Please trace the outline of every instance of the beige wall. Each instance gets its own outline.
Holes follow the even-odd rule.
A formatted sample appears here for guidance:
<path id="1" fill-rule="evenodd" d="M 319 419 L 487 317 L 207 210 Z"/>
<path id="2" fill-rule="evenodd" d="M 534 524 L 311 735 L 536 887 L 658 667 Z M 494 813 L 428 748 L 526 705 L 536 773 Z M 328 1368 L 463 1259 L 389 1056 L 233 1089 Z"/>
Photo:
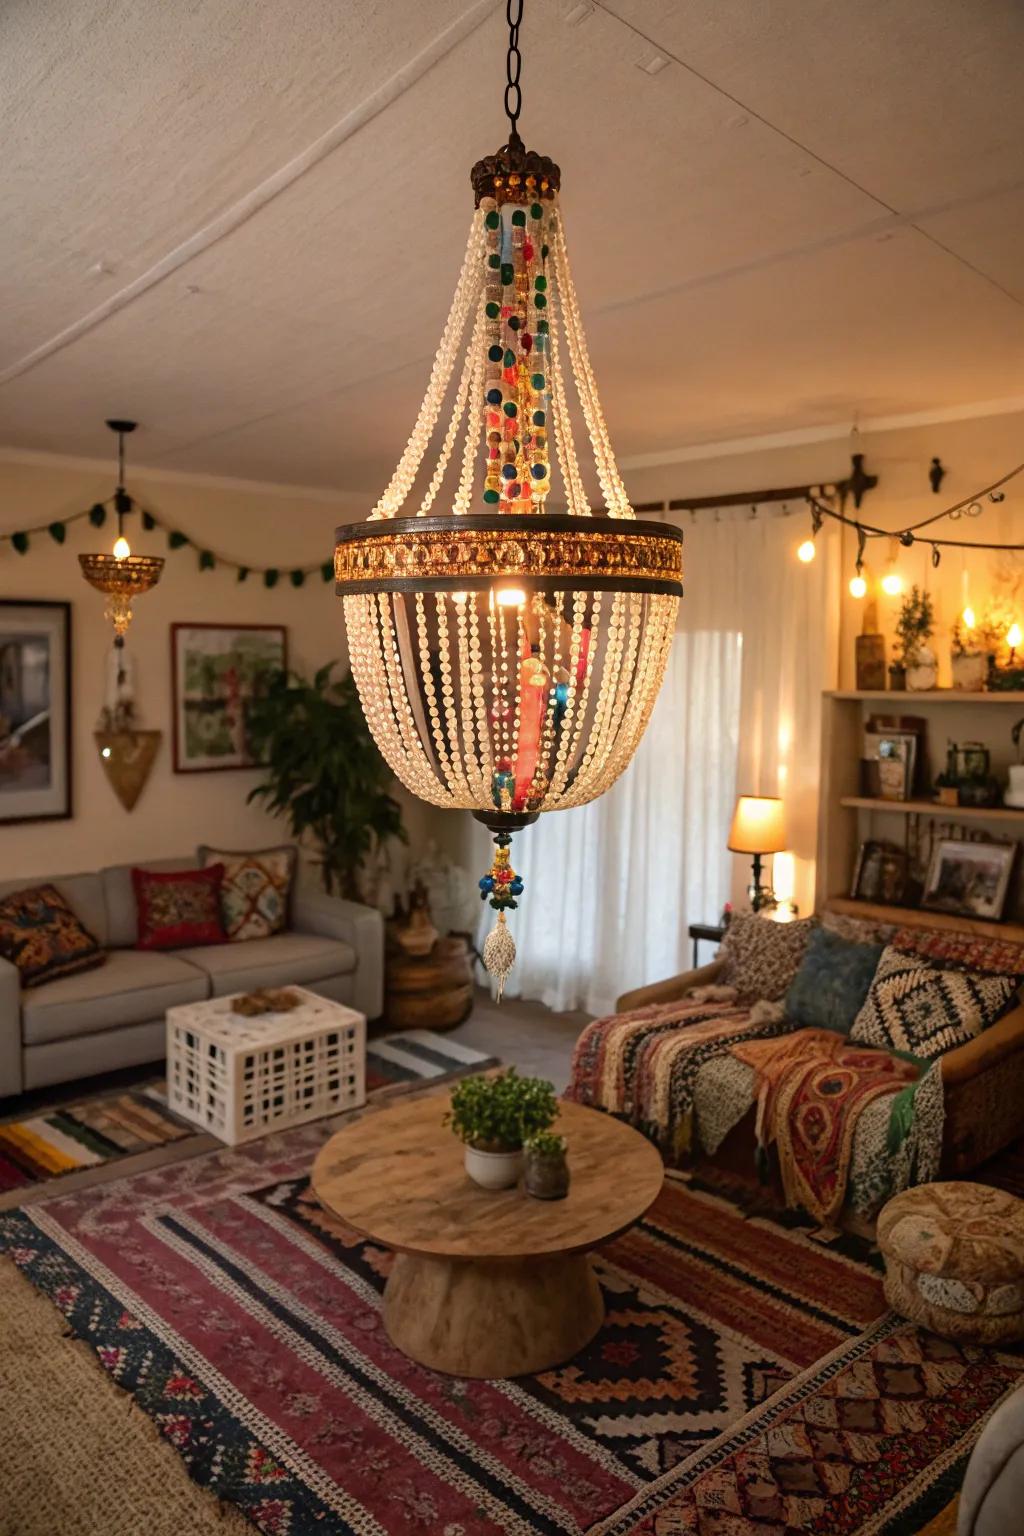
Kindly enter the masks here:
<path id="1" fill-rule="evenodd" d="M 168 551 L 163 533 L 141 533 L 135 517 L 129 519 L 129 539 L 139 552 L 166 553 L 167 561 L 159 586 L 138 601 L 128 640 L 136 660 L 140 725 L 165 732 L 153 773 L 134 811 L 122 809 L 106 780 L 92 737 L 103 698 L 105 667 L 113 631 L 102 618 L 103 599 L 80 578 L 77 555 L 90 549 L 109 550 L 115 537 L 109 525 L 97 531 L 86 522 L 73 526 L 63 547 L 38 534 L 25 557 L 0 542 L 0 597 L 70 600 L 72 605 L 74 818 L 69 820 L 0 826 L 0 879 L 72 871 L 116 861 L 139 860 L 189 852 L 202 840 L 234 847 L 259 846 L 286 836 L 285 826 L 245 800 L 259 773 L 244 770 L 178 775 L 172 771 L 170 629 L 172 622 L 279 623 L 287 627 L 290 662 L 307 673 L 332 658 L 345 662 L 344 634 L 339 602 L 317 574 L 300 590 L 283 581 L 270 592 L 254 576 L 241 585 L 230 570 L 199 573 L 195 550 Z M 300 565 L 330 557 L 335 524 L 365 514 L 362 502 L 145 475 L 128 475 L 133 494 L 205 545 L 254 564 Z M 0 532 L 64 517 L 110 494 L 114 477 L 107 466 L 13 462 L 0 455 Z M 429 831 L 429 812 L 407 801 L 409 825 L 418 846 Z"/>
<path id="2" fill-rule="evenodd" d="M 968 495 L 1024 460 L 1024 413 L 859 434 L 867 470 L 879 475 L 880 485 L 865 498 L 861 515 L 878 527 L 902 528 Z M 849 442 L 833 441 L 770 449 L 632 471 L 625 478 L 633 500 L 640 502 L 836 480 L 849 471 Z M 944 553 L 937 571 L 931 565 L 929 545 L 922 543 L 898 552 L 897 567 L 906 584 L 926 584 L 933 594 L 937 612 L 936 646 L 940 661 L 940 685 L 949 686 L 949 631 L 962 607 L 962 575 L 966 569 L 972 603 L 979 613 L 986 598 L 999 594 L 1011 606 L 1018 605 L 1018 618 L 1024 628 L 1024 564 L 1020 556 Z M 1024 473 L 1007 488 L 1006 500 L 997 506 L 985 499 L 982 516 L 942 522 L 934 531 L 943 537 L 1024 542 Z M 835 600 L 841 605 L 840 686 L 854 687 L 854 638 L 862 626 L 865 604 L 850 597 L 846 585 L 853 574 L 857 540 L 852 530 L 843 530 L 842 583 Z M 889 541 L 877 540 L 868 546 L 870 589 L 877 591 L 879 626 L 887 636 L 889 656 L 900 599 L 887 597 L 876 589 L 890 552 Z M 933 495 L 926 475 L 932 458 L 937 454 L 948 471 L 938 495 Z M 808 535 L 809 521 L 806 512 L 793 516 L 794 548 Z"/>

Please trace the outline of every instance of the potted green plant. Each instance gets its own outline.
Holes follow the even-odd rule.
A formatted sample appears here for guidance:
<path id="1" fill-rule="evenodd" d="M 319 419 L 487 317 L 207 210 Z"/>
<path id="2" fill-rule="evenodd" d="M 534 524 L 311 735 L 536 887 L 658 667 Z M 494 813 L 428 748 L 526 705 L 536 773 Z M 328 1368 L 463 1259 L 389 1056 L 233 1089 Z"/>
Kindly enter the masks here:
<path id="1" fill-rule="evenodd" d="M 930 594 L 915 584 L 903 600 L 897 625 L 897 631 L 902 663 L 906 671 L 906 687 L 913 691 L 926 691 L 935 687 L 937 680 L 937 657 L 928 642 L 934 631 L 934 608 Z"/>
<path id="2" fill-rule="evenodd" d="M 542 1131 L 527 1140 L 524 1144 L 524 1187 L 531 1196 L 541 1199 L 560 1199 L 567 1195 L 569 1187 L 569 1171 L 566 1156 L 566 1142 L 564 1137 L 551 1131 Z"/>
<path id="3" fill-rule="evenodd" d="M 296 840 L 313 840 L 325 888 L 329 893 L 358 898 L 358 875 L 364 860 L 389 836 L 407 841 L 399 804 L 389 792 L 394 781 L 369 732 L 351 673 L 339 682 L 331 678 L 333 663 L 321 668 L 310 681 L 293 672 L 275 673 L 248 707 L 246 730 L 267 777 L 249 793 L 248 800 L 263 800 L 273 813 L 285 817 Z"/>
<path id="4" fill-rule="evenodd" d="M 495 1190 L 510 1187 L 516 1183 L 522 1170 L 524 1142 L 549 1128 L 557 1117 L 558 1109 L 553 1086 L 542 1079 L 522 1077 L 511 1067 L 499 1075 L 469 1077 L 457 1084 L 451 1094 L 451 1106 L 444 1119 L 465 1145 L 465 1168 L 470 1177 L 484 1188 Z"/>

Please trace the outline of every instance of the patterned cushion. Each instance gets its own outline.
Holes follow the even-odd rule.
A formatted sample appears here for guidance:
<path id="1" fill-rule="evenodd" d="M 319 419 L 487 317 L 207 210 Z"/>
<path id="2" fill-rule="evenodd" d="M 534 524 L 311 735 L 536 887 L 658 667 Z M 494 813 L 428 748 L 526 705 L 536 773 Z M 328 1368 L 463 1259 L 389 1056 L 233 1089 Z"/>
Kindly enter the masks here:
<path id="1" fill-rule="evenodd" d="M 925 957 L 948 969 L 1024 975 L 1024 948 L 999 939 L 984 939 L 963 931 L 949 931 L 904 927 L 896 931 L 890 942 L 897 950 Z"/>
<path id="2" fill-rule="evenodd" d="M 138 912 L 138 938 L 136 947 L 144 950 L 181 948 L 187 946 L 225 943 L 227 938 L 221 919 L 219 892 L 224 873 L 223 864 L 215 864 L 203 869 L 161 872 L 133 868 L 131 872 Z"/>
<path id="3" fill-rule="evenodd" d="M 899 924 L 882 922 L 867 918 L 836 912 L 827 909 L 821 914 L 820 923 L 823 928 L 851 942 L 877 944 L 884 945 L 893 941 L 893 936 Z"/>
<path id="4" fill-rule="evenodd" d="M 49 884 L 12 893 L 0 901 L 0 955 L 18 968 L 24 988 L 38 986 L 52 979 L 99 967 L 106 959 L 106 954 L 96 939 L 81 923 L 70 906 L 55 886 Z"/>
<path id="5" fill-rule="evenodd" d="M 910 1053 L 928 1060 L 972 1039 L 997 1020 L 1014 997 L 1020 980 L 1017 975 L 994 975 L 946 970 L 925 958 L 886 947 L 867 998 L 851 1029 L 852 1040 Z"/>
<path id="6" fill-rule="evenodd" d="M 225 872 L 220 894 L 222 922 L 229 941 L 243 941 L 268 937 L 283 930 L 287 925 L 290 894 L 298 851 L 290 844 L 249 853 L 215 850 L 204 846 L 199 849 L 200 862 L 204 867 L 214 863 L 222 863 Z"/>
<path id="7" fill-rule="evenodd" d="M 820 927 L 812 933 L 800 968 L 786 995 L 785 1004 L 787 1019 L 804 1027 L 824 1029 L 848 1035 L 856 1017 L 864 1003 L 884 949 L 882 944 L 854 943 Z"/>
<path id="8" fill-rule="evenodd" d="M 735 987 L 740 998 L 779 1001 L 784 997 L 800 966 L 812 932 L 817 925 L 814 917 L 780 924 L 753 912 L 734 915 L 723 940 L 720 953 L 725 966 L 720 980 Z"/>

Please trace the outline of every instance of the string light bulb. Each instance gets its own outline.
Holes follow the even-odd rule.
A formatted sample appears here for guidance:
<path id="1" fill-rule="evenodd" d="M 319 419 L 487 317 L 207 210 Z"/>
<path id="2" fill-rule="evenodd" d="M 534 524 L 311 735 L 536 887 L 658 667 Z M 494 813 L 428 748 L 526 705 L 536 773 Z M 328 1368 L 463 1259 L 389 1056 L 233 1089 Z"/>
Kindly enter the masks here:
<path id="1" fill-rule="evenodd" d="M 962 620 L 964 627 L 968 630 L 973 630 L 976 626 L 976 616 L 973 607 L 968 604 L 963 610 L 962 615 Z"/>
<path id="2" fill-rule="evenodd" d="M 797 556 L 800 561 L 806 564 L 813 561 L 816 553 L 815 546 L 813 539 L 808 539 L 801 543 L 797 550 Z"/>
<path id="3" fill-rule="evenodd" d="M 851 579 L 849 585 L 850 594 L 856 599 L 862 599 L 866 596 L 867 588 L 867 583 L 863 575 L 858 572 Z"/>
<path id="4" fill-rule="evenodd" d="M 884 592 L 889 596 L 899 596 L 903 590 L 903 581 L 899 574 L 895 571 L 889 571 L 882 578 L 881 585 Z"/>
<path id="5" fill-rule="evenodd" d="M 1020 645 L 1022 640 L 1022 631 L 1020 625 L 1015 621 L 1010 627 L 1007 633 L 1006 639 L 1011 651 L 1015 651 Z"/>

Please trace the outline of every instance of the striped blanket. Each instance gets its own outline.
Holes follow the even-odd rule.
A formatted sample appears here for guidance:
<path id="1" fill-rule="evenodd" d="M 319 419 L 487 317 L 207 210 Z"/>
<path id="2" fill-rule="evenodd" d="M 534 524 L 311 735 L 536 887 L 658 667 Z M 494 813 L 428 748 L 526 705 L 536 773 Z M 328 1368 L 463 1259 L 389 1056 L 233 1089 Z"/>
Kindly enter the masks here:
<path id="1" fill-rule="evenodd" d="M 765 1021 L 748 1003 L 683 1000 L 666 1004 L 656 1004 L 596 1020 L 584 1029 L 576 1045 L 567 1098 L 620 1115 L 657 1144 L 665 1157 L 673 1162 L 689 1154 L 693 1143 L 694 1099 L 698 1072 L 708 1061 L 727 1054 L 735 1043 L 783 1034 L 790 1027 L 774 1017 Z"/>

